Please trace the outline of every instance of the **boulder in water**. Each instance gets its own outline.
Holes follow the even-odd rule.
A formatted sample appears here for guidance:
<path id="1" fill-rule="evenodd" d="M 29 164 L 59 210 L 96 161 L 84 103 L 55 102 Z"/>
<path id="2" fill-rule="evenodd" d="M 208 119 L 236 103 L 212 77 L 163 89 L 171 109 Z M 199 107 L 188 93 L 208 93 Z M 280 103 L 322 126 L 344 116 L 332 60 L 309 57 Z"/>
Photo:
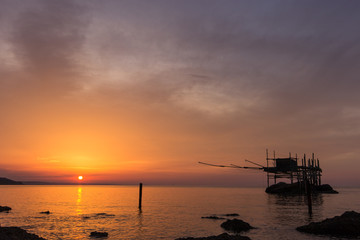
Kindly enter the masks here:
<path id="1" fill-rule="evenodd" d="M 298 182 L 291 184 L 281 182 L 276 184 L 272 185 L 267 188 L 266 188 L 265 192 L 271 194 L 300 194 L 305 193 L 305 189 L 304 186 L 306 185 Z M 324 184 L 318 186 L 312 185 L 312 192 L 317 193 L 326 193 L 337 194 L 338 192 L 333 189 L 329 184 Z"/>
<path id="2" fill-rule="evenodd" d="M 224 214 L 224 216 L 239 216 L 239 214 L 237 213 L 232 213 L 228 214 Z"/>
<path id="3" fill-rule="evenodd" d="M 95 232 L 91 232 L 90 237 L 94 237 L 99 238 L 104 237 L 108 237 L 108 233 L 106 232 L 101 232 L 93 231 Z"/>
<path id="4" fill-rule="evenodd" d="M 200 237 L 194 237 L 178 238 L 175 240 L 251 240 L 250 238 L 246 236 L 234 235 L 230 235 L 226 233 L 221 234 L 216 236 Z"/>
<path id="5" fill-rule="evenodd" d="M 226 218 L 215 216 L 216 215 L 212 215 L 210 216 L 205 216 L 200 218 L 205 219 L 209 219 L 218 220 L 222 220 Z"/>
<path id="6" fill-rule="evenodd" d="M 8 212 L 12 209 L 10 207 L 6 206 L 0 206 L 0 212 Z"/>
<path id="7" fill-rule="evenodd" d="M 320 222 L 313 222 L 307 225 L 301 226 L 295 229 L 301 232 L 323 235 L 339 236 L 344 237 L 360 237 L 360 213 L 353 211 L 348 211 L 339 216 L 335 216 L 334 218 L 326 219 Z"/>
<path id="8" fill-rule="evenodd" d="M 324 185 L 314 186 L 314 190 L 317 192 L 321 193 L 325 193 L 338 194 L 338 191 L 334 190 L 329 184 L 322 184 Z"/>
<path id="9" fill-rule="evenodd" d="M 228 220 L 225 222 L 221 223 L 221 227 L 228 231 L 234 232 L 237 233 L 243 231 L 247 231 L 251 229 L 255 229 L 250 224 L 243 221 L 235 218 L 236 219 Z"/>
<path id="10" fill-rule="evenodd" d="M 44 211 L 40 212 L 40 214 L 50 214 L 52 212 L 48 211 Z"/>

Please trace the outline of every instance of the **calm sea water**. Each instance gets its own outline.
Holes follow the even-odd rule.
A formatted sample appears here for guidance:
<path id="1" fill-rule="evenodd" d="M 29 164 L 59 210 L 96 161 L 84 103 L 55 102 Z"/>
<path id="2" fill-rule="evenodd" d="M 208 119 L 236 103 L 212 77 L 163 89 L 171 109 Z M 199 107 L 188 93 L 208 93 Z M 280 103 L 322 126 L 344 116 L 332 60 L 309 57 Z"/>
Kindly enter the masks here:
<path id="1" fill-rule="evenodd" d="M 143 208 L 141 213 L 138 209 L 138 186 L 0 186 L 0 205 L 10 206 L 13 210 L 9 213 L 0 213 L 0 222 L 2 226 L 18 226 L 48 239 L 89 239 L 90 231 L 105 231 L 109 233 L 109 239 L 172 239 L 188 236 L 204 236 L 217 235 L 224 232 L 220 226 L 223 220 L 200 219 L 201 217 L 216 214 L 240 213 L 239 218 L 258 228 L 243 234 L 254 240 L 295 239 L 329 239 L 329 237 L 314 236 L 297 232 L 295 228 L 313 221 L 318 221 L 341 214 L 345 211 L 350 210 L 360 211 L 360 189 L 337 189 L 341 193 L 337 195 L 320 195 L 314 198 L 313 216 L 309 217 L 304 197 L 299 196 L 285 197 L 266 194 L 262 188 L 214 188 L 192 187 L 153 187 L 145 185 L 143 191 Z M 40 214 L 40 211 L 52 211 L 50 215 Z"/>

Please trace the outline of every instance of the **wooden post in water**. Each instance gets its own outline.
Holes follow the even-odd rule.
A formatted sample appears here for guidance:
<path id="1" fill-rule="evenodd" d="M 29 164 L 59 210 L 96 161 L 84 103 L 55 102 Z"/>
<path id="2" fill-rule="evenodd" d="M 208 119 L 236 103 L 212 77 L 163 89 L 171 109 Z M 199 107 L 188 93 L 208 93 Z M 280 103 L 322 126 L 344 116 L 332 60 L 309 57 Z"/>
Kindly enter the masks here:
<path id="1" fill-rule="evenodd" d="M 320 170 L 319 171 L 319 175 L 318 184 L 321 185 L 321 174 Z M 320 169 L 319 160 L 320 159 L 317 159 L 317 163 L 318 167 Z"/>
<path id="2" fill-rule="evenodd" d="M 139 186 L 139 205 L 138 207 L 141 211 L 142 205 L 142 185 L 144 184 L 140 183 Z"/>
<path id="3" fill-rule="evenodd" d="M 267 172 L 266 170 L 267 174 L 267 187 L 269 187 L 269 171 L 268 170 L 269 166 L 268 162 L 269 160 L 268 153 L 268 149 L 266 149 L 266 154 L 267 168 Z"/>
<path id="4" fill-rule="evenodd" d="M 307 183 L 307 195 L 308 211 L 309 215 L 312 215 L 312 205 L 311 186 L 310 182 L 307 179 L 306 185 Z"/>

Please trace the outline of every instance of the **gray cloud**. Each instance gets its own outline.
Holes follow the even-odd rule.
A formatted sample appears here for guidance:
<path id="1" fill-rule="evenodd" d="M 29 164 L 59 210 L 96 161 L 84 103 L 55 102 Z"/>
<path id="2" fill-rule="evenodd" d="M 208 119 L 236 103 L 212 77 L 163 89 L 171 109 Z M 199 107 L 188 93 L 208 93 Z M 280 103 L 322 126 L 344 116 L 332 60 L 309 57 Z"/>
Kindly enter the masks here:
<path id="1" fill-rule="evenodd" d="M 35 1 L 32 7 L 20 10 L 18 17 L 12 26 L 11 34 L 8 38 L 11 44 L 11 48 L 22 71 L 15 74 L 12 85 L 18 90 L 23 89 L 23 94 L 27 92 L 31 94 L 40 95 L 62 95 L 77 88 L 81 78 L 81 73 L 78 68 L 77 55 L 84 41 L 87 19 L 84 10 L 72 1 L 51 2 L 47 1 Z"/>

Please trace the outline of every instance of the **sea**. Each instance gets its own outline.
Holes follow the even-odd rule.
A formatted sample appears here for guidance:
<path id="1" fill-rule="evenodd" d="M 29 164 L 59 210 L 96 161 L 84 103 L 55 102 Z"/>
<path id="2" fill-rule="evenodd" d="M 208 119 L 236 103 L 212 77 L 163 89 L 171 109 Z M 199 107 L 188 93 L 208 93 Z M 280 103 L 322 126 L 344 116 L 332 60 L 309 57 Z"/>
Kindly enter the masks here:
<path id="1" fill-rule="evenodd" d="M 201 218 L 214 215 L 230 219 L 235 218 L 225 214 L 240 214 L 236 217 L 257 228 L 240 234 L 255 240 L 300 240 L 307 239 L 311 240 L 338 239 L 327 236 L 317 236 L 296 231 L 296 227 L 307 224 L 313 221 L 319 221 L 336 216 L 351 210 L 360 212 L 360 188 L 338 188 L 339 194 L 320 194 L 313 197 L 313 214 L 309 215 L 305 196 L 282 196 L 266 194 L 263 188 L 235 188 L 213 187 L 143 186 L 142 203 L 142 210 L 138 209 L 139 197 L 139 186 L 103 185 L 72 185 L 68 186 L 28 185 L 0 186 L 0 205 L 13 208 L 9 213 L 0 212 L 0 226 L 16 226 L 50 240 L 94 239 L 89 236 L 92 231 L 108 232 L 108 240 L 115 239 L 174 239 L 182 237 L 202 237 L 221 234 L 225 231 L 220 226 L 225 220 L 218 220 Z M 50 214 L 42 214 L 43 211 L 50 211 Z"/>

